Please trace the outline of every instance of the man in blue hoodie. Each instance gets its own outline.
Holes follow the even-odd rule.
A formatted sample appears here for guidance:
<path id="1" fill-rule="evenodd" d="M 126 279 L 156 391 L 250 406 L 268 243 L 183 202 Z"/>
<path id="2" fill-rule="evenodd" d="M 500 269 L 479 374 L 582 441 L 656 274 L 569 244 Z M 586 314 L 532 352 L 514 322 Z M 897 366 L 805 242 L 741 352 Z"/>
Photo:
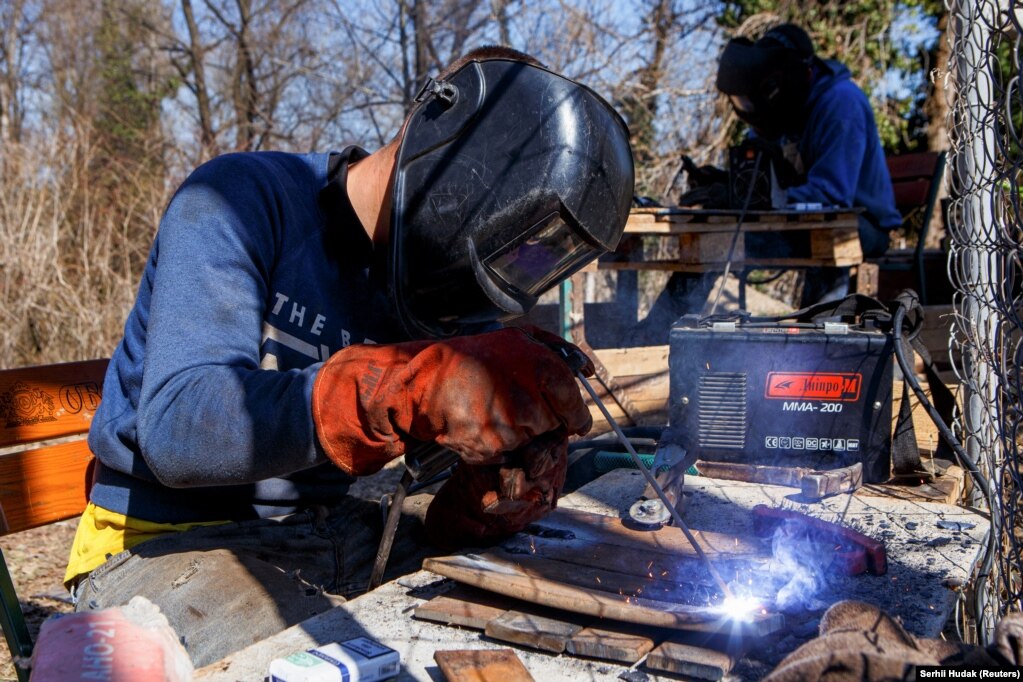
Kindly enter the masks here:
<path id="1" fill-rule="evenodd" d="M 785 203 L 817 203 L 831 207 L 860 207 L 859 236 L 864 257 L 883 255 L 889 245 L 889 231 L 902 224 L 869 100 L 851 79 L 849 69 L 836 61 L 817 58 L 809 35 L 791 22 L 771 29 L 755 42 L 745 38 L 733 38 L 726 45 L 719 62 L 716 84 L 720 91 L 728 96 L 738 116 L 752 128 L 751 137 L 759 140 L 767 158 L 771 159 L 785 188 Z M 638 345 L 667 343 L 669 327 L 683 314 L 701 312 L 712 291 L 713 277 L 675 272 L 652 305 L 649 314 L 636 327 L 630 342 Z M 840 299 L 849 291 L 849 269 L 818 267 L 806 269 L 800 306 Z M 719 208 L 729 206 L 724 170 L 692 168 L 698 176 L 701 170 L 708 184 L 693 188 L 679 199 L 679 204 Z M 782 235 L 747 233 L 747 247 L 771 250 L 772 257 L 791 257 L 793 247 Z"/>
<path id="2" fill-rule="evenodd" d="M 859 234 L 864 257 L 880 256 L 889 248 L 889 232 L 901 224 L 884 155 L 870 104 L 862 90 L 851 80 L 849 70 L 837 61 L 820 59 L 815 54 L 811 39 L 801 27 L 788 23 L 770 29 L 755 43 L 744 37 L 730 40 L 720 59 L 716 83 L 719 90 L 728 96 L 738 117 L 750 125 L 756 137 L 777 145 L 790 176 L 785 189 L 787 203 L 820 203 L 825 206 L 860 207 Z M 848 286 L 848 272 L 831 269 L 816 269 L 808 272 L 804 303 L 833 298 Z"/>
<path id="3" fill-rule="evenodd" d="M 392 556 L 391 573 L 418 569 L 426 547 L 415 520 L 437 546 L 490 542 L 521 529 L 554 507 L 567 470 L 567 439 L 586 432 L 592 422 L 564 356 L 566 342 L 538 330 L 500 329 L 500 322 L 527 312 L 541 294 L 618 244 L 632 198 L 633 168 L 626 126 L 614 110 L 594 92 L 505 47 L 472 51 L 423 86 L 395 140 L 370 155 L 358 147 L 323 154 L 248 153 L 220 156 L 192 172 L 165 209 L 122 340 L 112 355 L 88 441 L 97 461 L 89 504 L 80 521 L 65 578 L 83 611 L 119 605 L 140 594 L 159 605 L 199 667 L 364 591 L 381 532 L 380 506 L 346 494 L 350 483 L 423 446 L 442 445 L 461 457 L 454 474 L 431 500 L 410 500 Z"/>

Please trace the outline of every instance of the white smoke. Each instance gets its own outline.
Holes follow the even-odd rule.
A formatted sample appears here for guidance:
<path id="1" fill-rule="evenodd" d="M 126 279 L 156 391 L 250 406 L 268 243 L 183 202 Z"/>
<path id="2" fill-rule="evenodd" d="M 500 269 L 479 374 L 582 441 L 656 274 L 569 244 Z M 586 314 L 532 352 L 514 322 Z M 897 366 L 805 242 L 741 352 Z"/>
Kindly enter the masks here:
<path id="1" fill-rule="evenodd" d="M 788 519 L 777 528 L 772 539 L 772 560 L 769 566 L 770 573 L 775 584 L 782 584 L 775 597 L 775 606 L 779 611 L 788 612 L 803 610 L 818 611 L 827 605 L 815 598 L 828 584 L 828 570 L 834 559 L 834 549 L 810 538 L 805 527 Z"/>

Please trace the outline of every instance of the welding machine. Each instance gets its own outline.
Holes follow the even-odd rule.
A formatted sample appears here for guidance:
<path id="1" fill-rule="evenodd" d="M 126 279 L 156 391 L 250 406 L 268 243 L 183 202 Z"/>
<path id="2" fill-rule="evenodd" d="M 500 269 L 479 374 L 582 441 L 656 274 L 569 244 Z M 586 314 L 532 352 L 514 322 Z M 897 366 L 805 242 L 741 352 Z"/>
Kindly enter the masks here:
<path id="1" fill-rule="evenodd" d="M 774 208 L 784 208 L 787 200 L 785 192 L 779 181 L 778 168 L 780 164 L 779 151 L 758 140 L 746 140 L 738 145 L 730 147 L 728 151 L 729 157 L 728 179 L 729 185 L 729 205 L 733 208 L 744 208 L 750 210 L 770 210 Z"/>
<path id="2" fill-rule="evenodd" d="M 824 470 L 862 463 L 865 482 L 884 482 L 890 475 L 894 340 L 890 328 L 884 328 L 886 316 L 877 318 L 866 315 L 852 322 L 787 322 L 778 318 L 754 318 L 742 312 L 708 318 L 686 315 L 670 328 L 669 355 L 670 378 L 669 417 L 671 437 L 691 454 L 702 460 L 781 466 L 798 466 Z"/>

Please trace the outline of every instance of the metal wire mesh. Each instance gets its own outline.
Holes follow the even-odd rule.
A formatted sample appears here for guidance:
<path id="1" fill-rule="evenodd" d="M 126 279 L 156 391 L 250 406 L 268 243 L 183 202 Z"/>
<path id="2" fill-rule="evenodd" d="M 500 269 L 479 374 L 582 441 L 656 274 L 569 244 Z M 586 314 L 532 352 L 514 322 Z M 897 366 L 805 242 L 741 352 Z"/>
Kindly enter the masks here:
<path id="1" fill-rule="evenodd" d="M 950 349 L 961 384 L 961 409 L 954 428 L 968 456 L 985 475 L 987 488 L 975 484 L 972 503 L 991 509 L 993 550 L 980 567 L 968 610 L 976 620 L 979 639 L 986 644 L 999 615 L 1023 608 L 1023 585 L 1020 573 L 1023 545 L 1023 456 L 1020 401 L 1023 358 L 1023 302 L 1021 256 L 1023 169 L 1023 95 L 1019 84 L 1023 3 L 1018 0 L 947 0 L 951 49 L 950 69 L 950 209 L 947 216 L 950 241 L 949 275 L 956 289 Z"/>

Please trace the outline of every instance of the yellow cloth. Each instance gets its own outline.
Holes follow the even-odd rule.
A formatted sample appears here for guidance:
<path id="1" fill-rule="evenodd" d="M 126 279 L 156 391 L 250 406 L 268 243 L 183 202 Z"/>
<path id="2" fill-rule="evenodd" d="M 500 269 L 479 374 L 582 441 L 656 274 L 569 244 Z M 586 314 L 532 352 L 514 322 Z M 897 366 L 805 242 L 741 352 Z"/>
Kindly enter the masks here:
<path id="1" fill-rule="evenodd" d="M 108 558 L 145 541 L 168 533 L 185 531 L 196 527 L 222 524 L 228 521 L 198 522 L 178 524 L 152 522 L 134 518 L 99 507 L 90 502 L 81 517 L 72 546 L 64 581 L 67 586 L 77 577 L 90 572 L 104 563 Z"/>

